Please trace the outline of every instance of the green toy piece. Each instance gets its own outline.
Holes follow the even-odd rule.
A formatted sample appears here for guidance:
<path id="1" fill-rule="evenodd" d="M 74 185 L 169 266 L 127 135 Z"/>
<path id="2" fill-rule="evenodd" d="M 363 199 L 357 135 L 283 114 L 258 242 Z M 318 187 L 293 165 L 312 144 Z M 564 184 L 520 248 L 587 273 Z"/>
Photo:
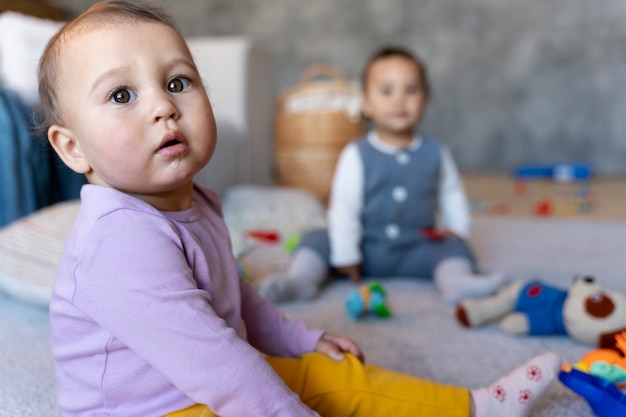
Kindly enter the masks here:
<path id="1" fill-rule="evenodd" d="M 349 293 L 346 299 L 345 304 L 346 311 L 349 319 L 353 321 L 366 314 L 372 313 L 381 318 L 389 318 L 392 314 L 386 303 L 386 292 L 380 283 L 374 282 L 368 285 L 363 285 Z"/>

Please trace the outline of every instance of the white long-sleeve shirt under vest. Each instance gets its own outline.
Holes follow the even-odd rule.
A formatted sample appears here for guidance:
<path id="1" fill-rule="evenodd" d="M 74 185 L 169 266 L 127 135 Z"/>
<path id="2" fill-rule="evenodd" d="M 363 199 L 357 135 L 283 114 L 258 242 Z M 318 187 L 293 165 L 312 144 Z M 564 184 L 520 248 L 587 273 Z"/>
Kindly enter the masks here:
<path id="1" fill-rule="evenodd" d="M 330 261 L 333 266 L 351 265 L 361 262 L 360 244 L 362 235 L 362 226 L 360 220 L 363 206 L 364 168 L 356 143 L 352 142 L 344 148 L 339 158 L 334 175 L 328 213 L 329 235 L 331 246 Z M 439 142 L 441 153 L 441 169 L 438 188 L 438 218 L 440 227 L 452 231 L 460 237 L 465 238 L 469 237 L 470 223 L 470 212 L 463 184 L 452 156 L 448 148 Z M 382 142 L 374 131 L 367 133 L 367 139 L 371 145 L 381 152 L 392 154 L 400 154 L 403 149 L 416 150 L 421 146 L 422 139 L 418 134 L 407 147 L 399 147 Z M 396 198 L 392 192 L 390 198 Z"/>

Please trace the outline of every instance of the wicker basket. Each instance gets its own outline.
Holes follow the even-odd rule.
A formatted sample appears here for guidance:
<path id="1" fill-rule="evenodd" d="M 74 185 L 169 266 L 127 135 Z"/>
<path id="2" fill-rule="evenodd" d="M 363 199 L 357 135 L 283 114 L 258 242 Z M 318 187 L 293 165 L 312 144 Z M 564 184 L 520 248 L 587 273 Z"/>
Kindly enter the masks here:
<path id="1" fill-rule="evenodd" d="M 287 91 L 278 98 L 276 105 L 275 128 L 275 158 L 277 173 L 277 184 L 287 186 L 292 186 L 307 189 L 316 195 L 326 204 L 329 198 L 332 179 L 337 160 L 342 149 L 350 141 L 364 134 L 365 125 L 360 115 L 360 96 L 359 89 L 348 81 L 340 70 L 330 64 L 317 64 L 305 69 L 298 84 Z"/>

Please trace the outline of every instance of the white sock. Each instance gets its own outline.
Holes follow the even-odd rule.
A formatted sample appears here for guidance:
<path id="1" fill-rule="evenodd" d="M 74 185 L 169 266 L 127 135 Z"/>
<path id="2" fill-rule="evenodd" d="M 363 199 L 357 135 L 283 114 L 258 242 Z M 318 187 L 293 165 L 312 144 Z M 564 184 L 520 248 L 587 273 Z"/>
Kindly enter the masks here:
<path id="1" fill-rule="evenodd" d="M 283 302 L 297 299 L 310 298 L 317 294 L 328 273 L 328 267 L 325 261 L 318 253 L 311 249 L 305 247 L 297 249 L 292 256 L 285 272 L 267 276 L 261 283 L 259 289 L 260 294 L 274 302 Z"/>
<path id="2" fill-rule="evenodd" d="M 501 378 L 489 387 L 472 390 L 471 394 L 474 401 L 475 417 L 523 417 L 527 416 L 535 403 L 539 399 L 555 378 L 561 366 L 561 359 L 555 352 L 548 352 L 531 359 L 527 362 Z"/>
<path id="3" fill-rule="evenodd" d="M 455 304 L 465 298 L 474 298 L 487 296 L 492 294 L 502 286 L 506 281 L 506 276 L 500 272 L 495 272 L 483 275 L 473 273 L 471 263 L 465 258 L 456 257 L 446 259 L 439 263 L 435 269 L 434 276 L 435 282 L 440 292 L 443 299 L 450 304 Z"/>

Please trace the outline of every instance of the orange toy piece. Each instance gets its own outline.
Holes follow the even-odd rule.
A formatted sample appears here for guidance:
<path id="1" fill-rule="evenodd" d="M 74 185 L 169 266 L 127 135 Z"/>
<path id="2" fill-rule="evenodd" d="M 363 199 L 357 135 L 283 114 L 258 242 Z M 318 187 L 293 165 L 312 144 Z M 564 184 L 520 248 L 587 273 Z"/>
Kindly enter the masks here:
<path id="1" fill-rule="evenodd" d="M 617 350 L 604 348 L 593 350 L 582 357 L 573 367 L 573 368 L 597 377 L 621 387 L 626 387 L 626 330 L 614 336 Z M 563 369 L 568 371 L 570 367 L 565 365 Z"/>
<path id="2" fill-rule="evenodd" d="M 527 185 L 526 181 L 522 180 L 515 180 L 514 183 L 514 188 L 515 194 L 519 196 L 523 196 L 527 194 Z"/>

